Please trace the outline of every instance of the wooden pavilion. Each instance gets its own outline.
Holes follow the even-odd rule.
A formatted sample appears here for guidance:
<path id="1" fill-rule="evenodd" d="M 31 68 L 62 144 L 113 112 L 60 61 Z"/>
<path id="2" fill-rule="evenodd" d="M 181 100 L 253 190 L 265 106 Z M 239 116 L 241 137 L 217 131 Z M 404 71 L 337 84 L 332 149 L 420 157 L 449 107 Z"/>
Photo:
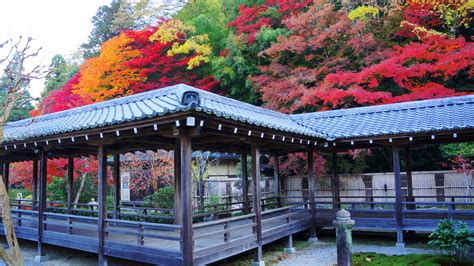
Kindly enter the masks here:
<path id="1" fill-rule="evenodd" d="M 466 221 L 470 228 L 474 230 L 474 210 L 467 208 L 458 208 L 472 203 L 449 197 L 443 202 L 426 202 L 413 195 L 409 151 L 407 156 L 406 183 L 406 196 L 402 195 L 402 178 L 398 151 L 428 144 L 474 141 L 474 96 L 468 96 L 296 115 L 289 115 L 254 106 L 181 84 L 174 86 L 10 123 L 5 126 L 1 154 L 4 184 L 9 184 L 9 163 L 19 161 L 32 161 L 33 166 L 31 211 L 23 208 L 26 203 L 12 201 L 15 229 L 18 237 L 38 242 L 38 261 L 44 258 L 44 243 L 97 253 L 100 266 L 106 262 L 106 256 L 110 256 L 163 265 L 197 265 L 206 264 L 250 250 L 256 250 L 255 263 L 262 266 L 262 246 L 278 239 L 287 238 L 289 248 L 292 244 L 292 234 L 310 229 L 310 241 L 316 241 L 316 227 L 330 227 L 336 211 L 342 205 L 351 207 L 356 229 L 397 232 L 397 245 L 404 245 L 403 234 L 407 231 L 431 231 L 440 218 L 454 218 Z M 313 152 L 332 153 L 335 159 L 337 152 L 360 148 L 378 148 L 392 148 L 396 192 L 390 201 L 379 202 L 369 197 L 361 197 L 363 201 L 340 197 L 336 163 L 333 172 L 333 195 L 324 199 L 316 197 Z M 192 205 L 191 180 L 191 150 L 240 153 L 244 163 L 249 155 L 252 159 L 250 172 L 242 163 L 243 199 L 229 211 L 239 216 L 204 222 L 200 218 L 213 210 L 199 210 Z M 135 151 L 163 149 L 175 151 L 175 209 L 169 210 L 138 206 L 123 206 L 120 200 L 120 154 Z M 308 187 L 306 197 L 298 198 L 286 196 L 277 169 L 274 174 L 275 184 L 272 205 L 269 198 L 262 198 L 259 184 L 261 154 L 274 155 L 278 170 L 278 157 L 295 152 L 306 152 L 308 157 Z M 85 210 L 72 203 L 74 158 L 95 154 L 99 160 L 98 177 L 98 208 Z M 66 208 L 59 208 L 47 201 L 46 190 L 47 163 L 49 158 L 68 158 L 68 196 Z M 114 198 L 112 207 L 106 205 L 107 171 L 107 156 L 113 157 Z M 440 207 L 436 209 L 424 208 L 428 205 Z M 167 219 L 172 219 L 175 223 L 163 223 Z M 217 206 L 213 212 L 223 212 Z"/>

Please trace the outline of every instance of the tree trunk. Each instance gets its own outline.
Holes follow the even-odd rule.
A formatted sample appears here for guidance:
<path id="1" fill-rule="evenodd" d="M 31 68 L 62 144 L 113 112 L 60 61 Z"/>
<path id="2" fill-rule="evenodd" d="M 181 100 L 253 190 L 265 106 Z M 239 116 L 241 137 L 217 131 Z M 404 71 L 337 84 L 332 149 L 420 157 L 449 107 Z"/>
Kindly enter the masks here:
<path id="1" fill-rule="evenodd" d="M 77 204 L 79 200 L 81 194 L 84 186 L 85 185 L 86 175 L 87 174 L 82 174 L 81 176 L 81 180 L 80 187 L 79 187 L 74 200 L 74 208 L 77 208 Z"/>
<path id="2" fill-rule="evenodd" d="M 16 236 L 13 225 L 11 215 L 9 201 L 9 197 L 3 181 L 3 177 L 0 177 L 0 200 L 2 216 L 2 221 L 4 225 L 5 235 L 12 254 L 10 255 L 0 246 L 0 255 L 7 265 L 23 265 L 24 261 L 21 252 Z"/>

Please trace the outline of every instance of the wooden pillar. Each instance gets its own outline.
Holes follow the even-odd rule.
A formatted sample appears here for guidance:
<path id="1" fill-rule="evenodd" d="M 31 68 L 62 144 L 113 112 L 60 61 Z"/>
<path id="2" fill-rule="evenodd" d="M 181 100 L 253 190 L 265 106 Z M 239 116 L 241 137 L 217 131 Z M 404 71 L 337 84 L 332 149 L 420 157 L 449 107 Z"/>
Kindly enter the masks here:
<path id="1" fill-rule="evenodd" d="M 257 242 L 258 246 L 256 251 L 256 255 L 254 260 L 255 264 L 261 264 L 263 261 L 262 238 L 262 232 L 261 209 L 261 203 L 260 205 L 261 200 L 260 179 L 260 149 L 256 144 L 252 144 L 251 147 L 252 163 L 251 168 L 252 166 L 253 184 L 253 211 L 255 214 L 255 220 L 256 224 L 255 228 L 255 232 L 257 236 Z"/>
<path id="2" fill-rule="evenodd" d="M 98 261 L 100 266 L 106 265 L 106 258 L 104 252 L 106 222 L 105 222 L 107 215 L 106 197 L 107 179 L 107 152 L 106 148 L 102 143 L 98 147 L 98 175 L 97 173 L 98 181 Z"/>
<path id="3" fill-rule="evenodd" d="M 68 214 L 72 214 L 72 206 L 73 192 L 73 188 L 74 182 L 73 184 L 74 172 L 74 159 L 75 158 L 72 157 L 68 158 L 67 178 L 67 212 Z"/>
<path id="4" fill-rule="evenodd" d="M 6 160 L 5 160 L 3 164 L 3 172 L 2 177 L 3 175 L 3 181 L 6 189 L 8 192 L 9 184 L 9 178 L 10 162 Z"/>
<path id="5" fill-rule="evenodd" d="M 281 207 L 280 193 L 280 189 L 279 170 L 279 157 L 276 153 L 273 157 L 274 159 L 274 196 L 275 198 L 277 203 L 277 207 Z"/>
<path id="6" fill-rule="evenodd" d="M 192 223 L 193 225 L 192 214 L 192 193 L 191 158 L 191 139 L 187 132 L 180 132 L 180 184 L 181 206 L 181 212 L 182 218 L 181 227 L 182 225 L 181 234 L 182 239 L 181 243 L 181 247 L 183 258 L 183 265 L 193 265 L 193 253 L 194 249 L 193 232 Z"/>
<path id="7" fill-rule="evenodd" d="M 333 202 L 339 202 L 334 204 L 333 203 L 333 208 L 337 210 L 340 209 L 340 185 L 338 173 L 338 168 L 337 159 L 338 161 L 337 153 L 335 150 L 332 154 L 332 178 L 333 198 Z"/>
<path id="8" fill-rule="evenodd" d="M 176 148 L 174 151 L 174 188 L 175 192 L 174 197 L 174 208 L 175 224 L 181 224 L 182 219 L 181 204 L 181 176 L 180 172 L 181 166 L 180 152 L 181 154 L 180 148 Z"/>
<path id="9" fill-rule="evenodd" d="M 247 155 L 248 154 L 244 153 L 241 156 L 241 167 L 242 187 L 242 194 L 243 210 L 244 214 L 248 214 L 250 211 L 249 212 L 249 207 L 248 186 L 248 179 L 247 160 Z"/>
<path id="10" fill-rule="evenodd" d="M 32 210 L 36 210 L 38 205 L 37 206 L 38 198 L 38 160 L 33 160 L 33 165 L 32 170 L 33 168 L 32 179 Z"/>
<path id="11" fill-rule="evenodd" d="M 113 202 L 113 219 L 119 219 L 120 217 L 120 205 L 121 189 L 120 168 L 120 154 L 114 154 L 113 159 L 113 177 L 114 181 Z"/>
<path id="12" fill-rule="evenodd" d="M 47 181 L 46 183 L 47 177 L 47 157 L 46 152 L 41 149 L 39 152 L 40 162 L 39 190 L 38 211 L 38 253 L 34 260 L 37 262 L 45 261 L 46 255 L 43 248 L 43 235 L 44 225 L 43 225 L 45 209 L 46 209 L 46 189 Z"/>
<path id="13" fill-rule="evenodd" d="M 318 241 L 316 234 L 315 221 L 316 217 L 315 190 L 315 185 L 314 162 L 314 157 L 313 150 L 309 150 L 307 153 L 307 170 L 308 192 L 309 204 L 311 216 L 311 225 L 309 242 L 313 243 Z"/>
<path id="14" fill-rule="evenodd" d="M 412 151 L 410 148 L 406 148 L 406 168 L 407 188 L 407 201 L 412 202 L 414 201 L 413 187 L 412 170 Z M 408 205 L 407 208 L 410 209 L 414 209 L 415 205 Z"/>
<path id="15" fill-rule="evenodd" d="M 396 245 L 402 247 L 404 246 L 403 233 L 403 222 L 402 204 L 401 181 L 400 167 L 399 154 L 399 150 L 397 146 L 393 146 L 392 149 L 393 167 L 395 182 L 395 212 L 397 228 L 397 241 Z"/>

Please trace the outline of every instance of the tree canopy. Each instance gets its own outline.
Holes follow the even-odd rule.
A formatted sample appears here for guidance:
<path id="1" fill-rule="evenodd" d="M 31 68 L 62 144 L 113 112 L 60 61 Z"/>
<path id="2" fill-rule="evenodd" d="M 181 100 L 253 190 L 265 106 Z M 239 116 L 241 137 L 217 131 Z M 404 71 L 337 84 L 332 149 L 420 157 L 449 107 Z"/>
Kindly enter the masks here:
<path id="1" fill-rule="evenodd" d="M 276 0 L 249 1 L 199 0 L 191 1 L 173 16 L 159 19 L 153 17 L 154 11 L 149 1 L 113 0 L 110 5 L 101 7 L 93 19 L 94 28 L 87 44 L 83 45 L 86 60 L 77 68 L 59 56 L 54 58 L 51 64 L 52 74 L 48 77 L 42 101 L 32 115 L 55 112 L 95 102 L 111 99 L 179 83 L 184 83 L 254 104 L 289 113 L 294 113 L 445 97 L 471 93 L 474 88 L 474 55 L 472 7 L 473 1 L 461 0 L 443 1 L 437 0 L 417 1 L 378 1 L 368 5 L 366 1 Z M 304 156 L 297 155 L 281 165 L 296 172 L 305 170 L 294 163 L 303 160 Z M 385 154 L 376 152 L 356 152 L 345 157 L 365 156 L 389 159 Z M 427 157 L 442 158 L 440 148 L 426 149 Z M 369 157 L 365 162 L 367 167 L 378 168 Z M 324 166 L 324 158 L 318 157 L 318 167 Z"/>

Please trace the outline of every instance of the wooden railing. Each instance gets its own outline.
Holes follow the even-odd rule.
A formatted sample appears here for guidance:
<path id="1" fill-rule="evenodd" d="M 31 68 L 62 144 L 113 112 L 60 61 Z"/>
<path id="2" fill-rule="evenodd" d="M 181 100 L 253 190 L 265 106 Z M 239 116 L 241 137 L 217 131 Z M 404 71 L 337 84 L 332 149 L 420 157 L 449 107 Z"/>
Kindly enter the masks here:
<path id="1" fill-rule="evenodd" d="M 245 215 L 219 220 L 195 224 L 193 225 L 194 233 L 194 240 L 196 243 L 195 254 L 198 255 L 215 252 L 227 246 L 237 243 L 248 243 L 256 240 L 255 230 L 256 224 L 254 213 Z"/>

